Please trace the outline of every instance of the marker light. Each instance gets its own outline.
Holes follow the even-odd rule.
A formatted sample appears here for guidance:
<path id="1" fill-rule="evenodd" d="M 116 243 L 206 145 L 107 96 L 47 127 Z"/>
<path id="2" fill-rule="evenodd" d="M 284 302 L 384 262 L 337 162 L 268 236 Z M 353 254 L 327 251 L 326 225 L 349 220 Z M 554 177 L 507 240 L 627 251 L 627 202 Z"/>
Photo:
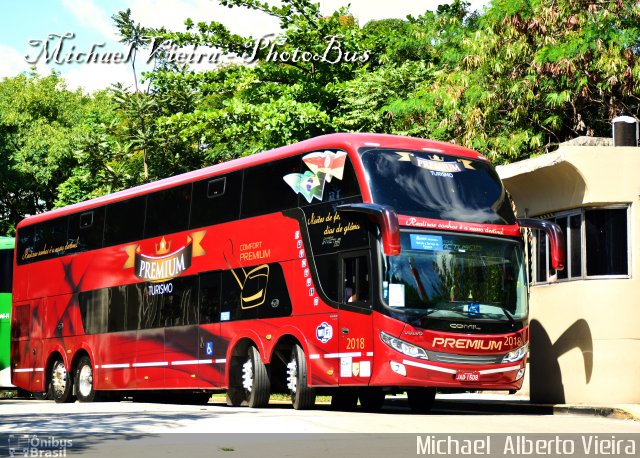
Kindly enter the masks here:
<path id="1" fill-rule="evenodd" d="M 407 356 L 423 359 L 429 359 L 425 350 L 419 347 L 394 337 L 380 330 L 380 336 L 382 341 L 390 347 L 399 352 Z"/>
<path id="2" fill-rule="evenodd" d="M 506 354 L 503 359 L 501 363 L 510 363 L 518 361 L 522 359 L 527 353 L 528 349 L 527 345 L 525 345 L 521 347 Z"/>

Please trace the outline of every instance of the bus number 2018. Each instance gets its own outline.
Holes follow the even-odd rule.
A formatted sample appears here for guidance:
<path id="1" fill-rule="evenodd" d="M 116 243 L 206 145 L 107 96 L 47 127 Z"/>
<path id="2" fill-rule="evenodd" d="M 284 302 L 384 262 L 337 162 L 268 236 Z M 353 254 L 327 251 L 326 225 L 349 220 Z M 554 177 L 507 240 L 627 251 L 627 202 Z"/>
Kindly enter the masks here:
<path id="1" fill-rule="evenodd" d="M 365 348 L 365 339 L 366 338 L 363 337 L 359 338 L 347 338 L 347 345 L 346 349 L 349 350 L 361 350 Z"/>

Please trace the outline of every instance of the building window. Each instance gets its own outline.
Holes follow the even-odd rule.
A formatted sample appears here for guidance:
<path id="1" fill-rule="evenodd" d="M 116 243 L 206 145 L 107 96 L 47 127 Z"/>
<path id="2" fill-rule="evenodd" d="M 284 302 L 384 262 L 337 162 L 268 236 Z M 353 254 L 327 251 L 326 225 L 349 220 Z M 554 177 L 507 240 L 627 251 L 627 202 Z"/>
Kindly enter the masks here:
<path id="1" fill-rule="evenodd" d="M 559 272 L 551 268 L 548 237 L 543 233 L 534 230 L 532 250 L 532 274 L 534 283 L 547 283 L 551 277 L 556 276 L 558 281 L 602 277 L 629 277 L 629 255 L 628 206 L 621 207 L 591 208 L 576 209 L 545 218 L 558 224 L 562 228 L 566 250 L 565 268 Z"/>

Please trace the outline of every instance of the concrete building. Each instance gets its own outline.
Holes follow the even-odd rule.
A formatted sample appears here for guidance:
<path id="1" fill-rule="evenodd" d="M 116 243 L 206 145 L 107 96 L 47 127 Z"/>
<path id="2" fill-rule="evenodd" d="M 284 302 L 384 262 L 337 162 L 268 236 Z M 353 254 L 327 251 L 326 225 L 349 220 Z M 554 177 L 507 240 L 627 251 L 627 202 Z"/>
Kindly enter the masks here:
<path id="1" fill-rule="evenodd" d="M 532 234 L 530 246 L 531 257 L 530 322 L 531 327 L 530 370 L 530 395 L 533 402 L 574 403 L 640 403 L 640 232 L 640 148 L 604 146 L 596 141 L 594 146 L 579 146 L 564 144 L 555 152 L 497 168 L 498 172 L 516 204 L 519 217 L 541 217 L 558 223 L 563 228 L 567 249 L 567 261 L 565 271 L 555 272 L 549 268 L 548 251 L 545 235 Z"/>

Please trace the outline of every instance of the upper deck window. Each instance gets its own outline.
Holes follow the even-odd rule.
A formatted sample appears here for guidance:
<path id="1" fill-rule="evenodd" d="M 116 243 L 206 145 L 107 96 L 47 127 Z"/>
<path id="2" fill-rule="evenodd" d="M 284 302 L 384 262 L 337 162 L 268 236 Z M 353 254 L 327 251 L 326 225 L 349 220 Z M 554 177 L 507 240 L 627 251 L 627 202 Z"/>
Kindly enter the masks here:
<path id="1" fill-rule="evenodd" d="M 374 202 L 392 206 L 398 214 L 445 220 L 492 224 L 515 224 L 515 217 L 501 181 L 491 164 L 481 161 L 422 151 L 400 151 L 393 149 L 379 149 L 372 148 L 360 150 L 364 167 L 367 173 L 372 196 Z"/>

